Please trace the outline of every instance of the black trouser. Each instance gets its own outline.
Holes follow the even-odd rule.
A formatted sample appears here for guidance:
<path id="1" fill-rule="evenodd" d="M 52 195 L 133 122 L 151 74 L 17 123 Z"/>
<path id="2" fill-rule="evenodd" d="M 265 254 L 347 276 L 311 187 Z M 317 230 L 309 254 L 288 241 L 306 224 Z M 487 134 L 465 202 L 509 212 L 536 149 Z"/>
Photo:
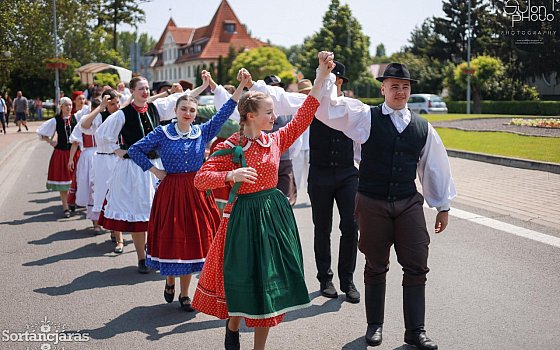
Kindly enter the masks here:
<path id="1" fill-rule="evenodd" d="M 277 188 L 284 193 L 292 207 L 295 205 L 297 198 L 297 189 L 294 176 L 293 169 L 292 160 L 287 159 L 285 160 L 280 160 L 278 172 L 278 179 Z"/>
<path id="2" fill-rule="evenodd" d="M 2 128 L 5 134 L 6 130 L 6 122 L 4 114 L 5 114 L 4 112 L 0 112 L 0 120 L 2 124 Z"/>
<path id="3" fill-rule="evenodd" d="M 354 215 L 355 198 L 358 184 L 358 171 L 353 167 L 342 168 L 322 167 L 311 165 L 309 170 L 308 191 L 311 202 L 314 227 L 314 243 L 315 259 L 318 272 L 316 277 L 322 283 L 332 280 L 330 238 L 332 230 L 332 221 L 334 200 L 336 200 L 340 218 L 339 228 L 341 232 L 338 263 L 338 273 L 340 281 L 340 288 L 344 293 L 353 282 L 353 275 L 356 265 L 358 230 Z"/>
<path id="4" fill-rule="evenodd" d="M 423 196 L 419 193 L 405 199 L 393 202 L 371 198 L 360 193 L 356 196 L 356 214 L 360 230 L 359 249 L 366 257 L 366 264 L 364 274 L 365 285 L 371 285 L 384 284 L 386 280 L 386 274 L 389 269 L 389 263 L 390 249 L 393 244 L 397 255 L 397 260 L 402 267 L 403 273 L 402 285 L 406 287 L 424 285 L 426 281 L 426 275 L 429 271 L 427 264 L 430 239 L 427 229 L 423 209 Z"/>

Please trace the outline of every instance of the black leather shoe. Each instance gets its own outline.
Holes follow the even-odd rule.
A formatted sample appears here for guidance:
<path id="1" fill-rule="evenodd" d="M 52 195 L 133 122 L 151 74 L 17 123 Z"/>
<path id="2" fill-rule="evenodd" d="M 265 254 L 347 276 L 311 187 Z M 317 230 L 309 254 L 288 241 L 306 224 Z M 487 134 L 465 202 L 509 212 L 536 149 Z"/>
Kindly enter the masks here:
<path id="1" fill-rule="evenodd" d="M 404 338 L 405 343 L 416 346 L 417 349 L 424 350 L 429 350 L 438 349 L 438 346 L 431 339 L 427 337 L 425 331 L 406 331 Z"/>
<path id="2" fill-rule="evenodd" d="M 329 298 L 337 298 L 338 296 L 337 290 L 336 290 L 332 281 L 327 281 L 329 282 L 322 283 L 320 284 L 321 294 L 323 296 Z"/>
<path id="3" fill-rule="evenodd" d="M 350 302 L 355 304 L 360 302 L 360 294 L 354 285 L 355 284 L 351 284 L 348 289 L 349 290 L 342 290 L 345 292 L 346 296 L 346 301 Z"/>
<path id="4" fill-rule="evenodd" d="M 173 302 L 174 298 L 175 290 L 175 285 L 168 285 L 166 282 L 164 290 L 164 299 L 165 299 L 167 303 L 169 303 Z"/>
<path id="5" fill-rule="evenodd" d="M 380 325 L 373 325 L 368 324 L 367 330 L 366 332 L 365 339 L 368 345 L 373 346 L 379 346 L 382 342 L 382 326 Z"/>
<path id="6" fill-rule="evenodd" d="M 191 304 L 192 304 L 191 300 L 188 296 L 182 297 L 180 294 L 178 300 L 180 304 L 181 310 L 189 312 L 194 312 L 195 310 L 193 309 Z"/>
<path id="7" fill-rule="evenodd" d="M 226 350 L 239 350 L 240 348 L 240 332 L 238 331 L 232 331 L 228 328 L 229 320 L 229 318 L 226 322 L 226 331 L 224 344 Z"/>
<path id="8" fill-rule="evenodd" d="M 137 269 L 139 273 L 143 274 L 147 274 L 151 271 L 150 270 L 146 265 L 145 262 L 147 261 L 144 259 L 142 259 L 138 261 L 138 267 Z"/>

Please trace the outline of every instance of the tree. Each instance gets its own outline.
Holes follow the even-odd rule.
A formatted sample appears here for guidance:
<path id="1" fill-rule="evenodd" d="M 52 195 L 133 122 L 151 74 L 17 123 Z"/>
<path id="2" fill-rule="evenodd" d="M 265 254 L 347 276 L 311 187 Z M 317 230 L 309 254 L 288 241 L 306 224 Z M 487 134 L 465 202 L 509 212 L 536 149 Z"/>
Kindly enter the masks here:
<path id="1" fill-rule="evenodd" d="M 107 26 L 108 31 L 112 33 L 113 43 L 112 47 L 116 52 L 118 48 L 118 44 L 117 24 L 127 24 L 136 27 L 139 22 L 145 22 L 145 13 L 138 4 L 148 2 L 151 0 L 96 0 L 100 2 L 97 5 L 99 9 L 98 20 L 98 24 Z"/>
<path id="2" fill-rule="evenodd" d="M 149 51 L 156 45 L 157 41 L 146 33 L 141 33 L 138 37 L 136 32 L 123 31 L 118 33 L 119 40 L 118 41 L 118 52 L 121 57 L 121 59 L 125 66 L 132 68 L 130 60 L 131 54 L 131 45 L 138 42 L 140 49 L 140 55 Z"/>
<path id="3" fill-rule="evenodd" d="M 228 74 L 230 84 L 238 85 L 236 78 L 239 69 L 245 68 L 251 73 L 254 81 L 265 78 L 266 76 L 274 74 L 280 77 L 284 83 L 288 84 L 295 81 L 294 72 L 294 68 L 288 61 L 285 54 L 279 49 L 274 47 L 266 46 L 249 50 L 239 54 L 233 62 Z"/>
<path id="4" fill-rule="evenodd" d="M 385 47 L 383 43 L 382 43 L 378 45 L 377 44 L 375 57 L 384 57 L 386 56 L 386 52 Z"/>
<path id="5" fill-rule="evenodd" d="M 367 68 L 371 61 L 369 54 L 369 37 L 362 33 L 361 25 L 352 15 L 351 11 L 348 5 L 340 5 L 339 0 L 331 0 L 331 3 L 323 18 L 323 27 L 317 32 L 304 40 L 303 59 L 300 69 L 306 77 L 313 79 L 315 75 L 315 70 L 317 66 L 317 55 L 320 50 L 328 50 L 333 51 L 335 55 L 335 59 L 343 63 L 346 67 L 346 75 L 350 81 L 351 85 L 370 76 Z"/>
<path id="6" fill-rule="evenodd" d="M 237 50 L 231 45 L 228 50 L 228 54 L 224 59 L 221 55 L 218 60 L 218 65 L 216 75 L 217 79 L 215 80 L 220 83 L 225 83 L 230 80 L 229 71 L 231 67 L 233 62 L 239 54 L 245 50 L 245 48 L 240 48 Z"/>
<path id="7" fill-rule="evenodd" d="M 410 72 L 413 79 L 418 80 L 418 82 L 412 86 L 413 92 L 418 93 L 427 93 L 440 94 L 443 89 L 446 69 L 446 65 L 438 60 L 432 59 L 425 56 L 418 56 L 409 52 L 392 54 L 390 61 L 395 62 L 399 62 L 405 64 Z"/>

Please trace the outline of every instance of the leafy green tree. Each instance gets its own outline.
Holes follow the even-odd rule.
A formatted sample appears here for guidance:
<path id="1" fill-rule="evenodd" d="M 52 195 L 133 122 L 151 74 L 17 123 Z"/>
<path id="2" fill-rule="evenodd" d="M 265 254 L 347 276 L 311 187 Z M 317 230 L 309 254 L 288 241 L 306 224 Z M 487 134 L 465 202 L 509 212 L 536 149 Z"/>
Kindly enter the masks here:
<path id="1" fill-rule="evenodd" d="M 369 53 L 370 38 L 363 33 L 360 23 L 354 18 L 348 5 L 340 5 L 340 0 L 331 0 L 330 6 L 323 18 L 323 26 L 318 32 L 305 39 L 302 52 L 303 58 L 300 68 L 305 77 L 312 79 L 315 77 L 315 70 L 317 66 L 317 55 L 319 51 L 326 50 L 333 51 L 335 55 L 335 59 L 343 63 L 346 67 L 346 75 L 350 81 L 349 85 L 356 83 L 362 83 L 368 80 L 368 76 L 371 77 L 367 69 L 368 65 L 372 62 Z"/>
<path id="2" fill-rule="evenodd" d="M 413 92 L 418 93 L 429 93 L 440 94 L 444 87 L 445 71 L 446 65 L 438 60 L 432 59 L 425 56 L 418 56 L 408 52 L 398 53 L 391 56 L 391 61 L 405 64 L 409 70 L 413 79 L 418 80 L 418 83 L 412 86 Z"/>
<path id="3" fill-rule="evenodd" d="M 378 57 L 384 57 L 386 56 L 386 52 L 385 47 L 383 43 L 380 44 L 376 46 L 376 52 L 375 56 Z"/>
<path id="4" fill-rule="evenodd" d="M 294 68 L 288 61 L 285 54 L 279 49 L 274 47 L 266 46 L 265 47 L 255 48 L 244 52 L 238 55 L 236 59 L 234 60 L 228 73 L 229 83 L 236 85 L 238 84 L 236 77 L 240 68 L 246 68 L 252 75 L 254 81 L 258 80 L 272 74 L 279 76 L 284 83 L 288 84 L 295 81 L 294 72 Z"/>
<path id="5" fill-rule="evenodd" d="M 233 62 L 239 54 L 245 50 L 244 48 L 240 48 L 237 50 L 231 45 L 228 50 L 228 55 L 224 58 L 221 56 L 219 57 L 218 62 L 216 76 L 216 82 L 224 84 L 230 79 L 229 72 Z"/>
<path id="6" fill-rule="evenodd" d="M 108 73 L 96 73 L 94 76 L 94 83 L 103 86 L 108 85 L 106 86 L 111 86 L 112 88 L 116 88 L 117 84 L 119 83 L 120 79 L 118 74 Z"/>
<path id="7" fill-rule="evenodd" d="M 112 49 L 116 51 L 118 50 L 118 37 L 117 26 L 124 23 L 135 27 L 141 22 L 145 22 L 145 12 L 140 7 L 140 3 L 148 2 L 151 0 L 95 0 L 93 6 L 98 8 L 98 25 L 103 26 L 112 34 L 113 43 L 112 44 Z"/>
<path id="8" fill-rule="evenodd" d="M 146 33 L 141 33 L 139 36 L 134 32 L 123 31 L 118 33 L 118 51 L 121 60 L 126 67 L 132 68 L 130 60 L 131 52 L 131 44 L 138 42 L 140 49 L 140 55 L 149 51 L 156 45 L 157 41 Z"/>

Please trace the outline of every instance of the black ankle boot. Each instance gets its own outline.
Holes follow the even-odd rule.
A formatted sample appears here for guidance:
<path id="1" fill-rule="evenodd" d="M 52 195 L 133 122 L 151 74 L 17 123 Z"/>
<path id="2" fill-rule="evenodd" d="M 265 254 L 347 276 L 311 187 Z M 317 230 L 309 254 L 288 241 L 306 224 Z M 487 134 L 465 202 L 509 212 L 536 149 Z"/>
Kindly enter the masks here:
<path id="1" fill-rule="evenodd" d="M 405 332 L 404 339 L 405 343 L 412 345 L 421 350 L 431 350 L 438 349 L 436 343 L 426 336 L 426 332 L 424 328 L 425 316 L 425 285 L 419 286 L 403 287 L 403 307 L 406 331 Z"/>
<path id="2" fill-rule="evenodd" d="M 228 350 L 240 350 L 240 335 L 239 331 L 234 332 L 230 330 L 228 326 L 229 324 L 229 319 L 227 319 L 226 324 L 225 343 L 224 341 L 225 349 Z"/>
<path id="3" fill-rule="evenodd" d="M 377 285 L 365 285 L 365 293 L 366 315 L 368 325 L 365 337 L 367 344 L 371 346 L 379 346 L 382 342 L 382 332 L 384 320 L 384 309 L 386 285 L 384 284 L 379 284 Z"/>

